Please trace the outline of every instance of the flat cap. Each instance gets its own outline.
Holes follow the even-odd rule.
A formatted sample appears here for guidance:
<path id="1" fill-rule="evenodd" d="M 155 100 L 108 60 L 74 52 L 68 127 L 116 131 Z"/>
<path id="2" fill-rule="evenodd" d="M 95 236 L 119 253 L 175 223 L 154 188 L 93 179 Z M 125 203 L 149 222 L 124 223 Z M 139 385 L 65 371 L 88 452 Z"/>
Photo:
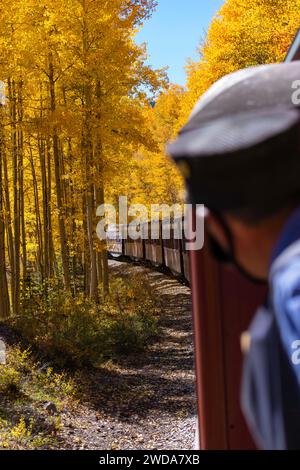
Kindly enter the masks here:
<path id="1" fill-rule="evenodd" d="M 190 202 L 204 204 L 208 207 L 219 210 L 230 210 L 256 206 L 267 206 L 275 200 L 283 201 L 300 192 L 300 61 L 290 63 L 265 65 L 246 69 L 229 75 L 217 82 L 203 95 L 194 109 L 188 123 L 181 131 L 176 141 L 168 146 L 167 151 L 178 165 L 186 179 Z"/>

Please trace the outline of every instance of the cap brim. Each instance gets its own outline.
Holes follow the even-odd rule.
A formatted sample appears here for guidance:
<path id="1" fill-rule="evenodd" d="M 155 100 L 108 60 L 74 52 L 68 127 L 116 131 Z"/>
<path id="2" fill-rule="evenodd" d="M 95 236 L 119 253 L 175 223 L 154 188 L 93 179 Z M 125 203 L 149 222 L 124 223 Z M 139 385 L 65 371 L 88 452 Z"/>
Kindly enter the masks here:
<path id="1" fill-rule="evenodd" d="M 299 145 L 300 113 L 298 109 L 293 108 L 289 109 L 276 108 L 235 115 L 206 123 L 199 128 L 183 132 L 175 142 L 167 147 L 167 151 L 180 166 L 185 161 L 185 174 L 191 202 L 204 204 L 211 208 L 227 210 L 264 203 L 275 198 L 286 198 L 291 192 L 300 190 L 300 162 Z"/>

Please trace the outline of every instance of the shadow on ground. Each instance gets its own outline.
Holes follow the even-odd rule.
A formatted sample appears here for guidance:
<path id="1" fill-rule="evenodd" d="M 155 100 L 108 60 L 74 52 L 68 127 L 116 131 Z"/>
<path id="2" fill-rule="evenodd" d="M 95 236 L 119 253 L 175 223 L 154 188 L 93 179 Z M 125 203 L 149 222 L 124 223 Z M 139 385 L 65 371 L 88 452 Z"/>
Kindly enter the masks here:
<path id="1" fill-rule="evenodd" d="M 130 267 L 131 270 L 140 271 L 144 275 L 148 275 L 151 283 L 160 298 L 163 312 L 160 320 L 161 334 L 159 340 L 150 346 L 147 351 L 141 354 L 129 356 L 118 361 L 118 365 L 109 365 L 91 375 L 88 373 L 83 375 L 83 400 L 88 402 L 99 412 L 113 416 L 117 416 L 121 421 L 129 421 L 147 417 L 151 413 L 158 416 L 161 412 L 173 415 L 190 417 L 195 415 L 195 406 L 191 312 L 191 299 L 190 290 L 173 279 L 145 268 L 137 267 Z M 120 269 L 115 262 L 116 269 L 124 274 L 124 266 Z"/>

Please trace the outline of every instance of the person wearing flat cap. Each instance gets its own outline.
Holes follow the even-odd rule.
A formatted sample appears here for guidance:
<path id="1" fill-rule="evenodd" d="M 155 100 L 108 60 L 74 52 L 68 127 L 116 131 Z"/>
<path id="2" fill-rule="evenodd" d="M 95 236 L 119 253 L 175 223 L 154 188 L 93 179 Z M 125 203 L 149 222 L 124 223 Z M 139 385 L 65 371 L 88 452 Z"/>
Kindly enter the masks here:
<path id="1" fill-rule="evenodd" d="M 250 430 L 259 448 L 272 450 L 287 449 L 300 449 L 300 111 L 299 102 L 293 99 L 295 87 L 300 78 L 300 62 L 265 65 L 246 69 L 232 74 L 220 80 L 199 100 L 187 124 L 181 131 L 176 141 L 168 146 L 168 152 L 175 161 L 185 176 L 190 203 L 204 204 L 207 208 L 206 224 L 211 249 L 219 261 L 233 264 L 246 276 L 254 281 L 268 284 L 268 295 L 265 304 L 259 308 L 249 328 L 248 345 L 244 360 L 241 396 L 242 408 Z"/>

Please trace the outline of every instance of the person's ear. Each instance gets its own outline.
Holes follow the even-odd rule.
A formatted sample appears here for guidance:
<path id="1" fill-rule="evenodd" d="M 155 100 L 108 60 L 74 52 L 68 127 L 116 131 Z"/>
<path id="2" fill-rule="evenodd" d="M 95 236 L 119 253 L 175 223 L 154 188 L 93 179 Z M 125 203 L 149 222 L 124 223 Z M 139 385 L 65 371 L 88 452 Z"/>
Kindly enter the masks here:
<path id="1" fill-rule="evenodd" d="M 206 229 L 211 236 L 218 242 L 225 251 L 229 251 L 230 249 L 228 238 L 223 226 L 222 225 L 217 216 L 216 216 L 211 212 L 207 212 L 205 219 Z"/>
<path id="2" fill-rule="evenodd" d="M 256 226 L 252 226 L 231 216 L 231 215 L 226 214 L 225 218 L 226 222 L 230 227 L 233 235 L 234 235 L 235 239 L 236 237 L 240 239 L 249 238 L 250 234 L 252 234 L 252 232 L 256 233 L 257 231 L 257 224 Z"/>

